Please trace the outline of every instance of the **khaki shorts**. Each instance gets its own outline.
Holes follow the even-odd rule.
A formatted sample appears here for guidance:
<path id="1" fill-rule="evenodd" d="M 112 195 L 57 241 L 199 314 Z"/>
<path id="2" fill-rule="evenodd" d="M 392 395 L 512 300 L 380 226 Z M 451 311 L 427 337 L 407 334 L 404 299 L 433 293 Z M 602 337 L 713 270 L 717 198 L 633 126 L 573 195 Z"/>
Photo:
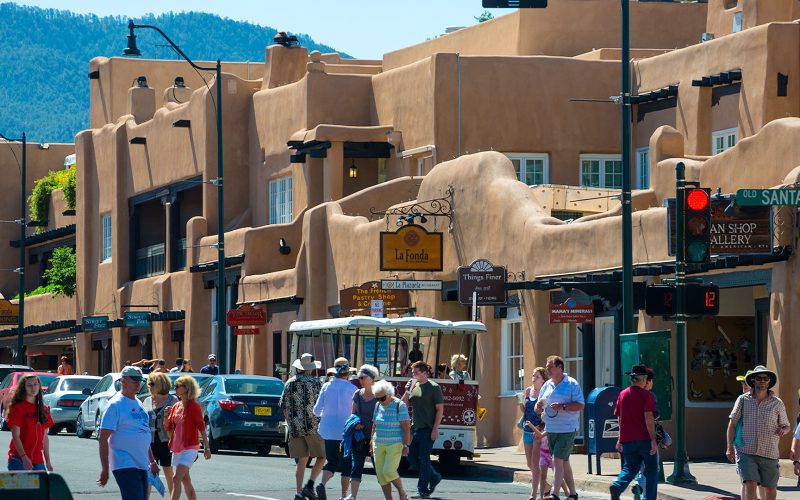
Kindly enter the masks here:
<path id="1" fill-rule="evenodd" d="M 289 437 L 288 441 L 289 455 L 292 458 L 302 458 L 306 457 L 323 458 L 326 456 L 325 452 L 324 441 L 318 433 L 314 432 L 315 433 L 300 437 Z"/>

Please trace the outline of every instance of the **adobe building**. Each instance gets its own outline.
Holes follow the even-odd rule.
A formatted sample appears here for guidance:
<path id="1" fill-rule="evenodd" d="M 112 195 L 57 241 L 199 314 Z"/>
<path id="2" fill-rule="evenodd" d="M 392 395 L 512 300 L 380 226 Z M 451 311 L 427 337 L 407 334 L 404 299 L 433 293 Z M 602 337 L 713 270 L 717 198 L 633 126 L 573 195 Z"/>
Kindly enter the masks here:
<path id="1" fill-rule="evenodd" d="M 44 272 L 48 267 L 54 249 L 65 246 L 75 249 L 75 211 L 68 206 L 62 188 L 54 189 L 43 203 L 46 213 L 40 214 L 40 220 L 33 220 L 28 199 L 36 182 L 52 172 L 66 173 L 68 157 L 74 158 L 73 144 L 37 143 L 28 142 L 26 150 L 26 228 L 24 280 L 26 294 L 45 284 Z M 24 307 L 24 330 L 25 362 L 36 369 L 48 370 L 57 368 L 59 355 L 73 356 L 75 332 L 70 330 L 75 324 L 75 297 L 55 296 L 49 292 L 26 297 Z M 5 222 L 0 225 L 0 237 L 4 243 L 0 256 L 0 295 L 16 306 L 19 292 L 19 258 L 20 236 L 19 227 L 20 207 L 22 144 L 2 141 L 0 145 L 0 169 L 6 174 L 0 201 L 0 218 Z M 17 351 L 17 322 L 0 326 L 0 363 L 15 363 Z"/>
<path id="2" fill-rule="evenodd" d="M 517 12 L 385 55 L 382 61 L 343 60 L 334 54 L 307 53 L 306 49 L 268 46 L 262 70 L 223 63 L 223 82 L 191 80 L 185 63 L 98 57 L 91 62 L 92 129 L 78 133 L 78 254 L 77 369 L 95 374 L 119 369 L 127 359 L 189 357 L 197 368 L 217 343 L 215 287 L 225 286 L 228 310 L 247 303 L 265 310 L 268 320 L 259 335 L 237 336 L 222 332 L 230 345 L 230 366 L 245 373 L 276 374 L 275 366 L 290 363 L 290 322 L 347 315 L 340 305 L 340 290 L 385 278 L 443 280 L 443 293 L 411 292 L 410 314 L 453 320 L 469 319 L 470 310 L 454 300 L 456 268 L 482 258 L 507 267 L 511 279 L 508 304 L 479 309 L 488 330 L 480 339 L 475 359 L 487 414 L 477 428 L 480 447 L 518 443 L 516 395 L 548 354 L 561 354 L 586 391 L 616 378 L 614 353 L 618 296 L 597 297 L 595 322 L 578 325 L 550 325 L 548 305 L 563 281 L 619 281 L 620 221 L 617 196 L 621 181 L 619 107 L 603 100 L 619 94 L 618 3 L 612 0 L 562 0 L 543 10 Z M 797 182 L 799 96 L 797 48 L 800 40 L 796 0 L 698 3 L 632 2 L 634 175 L 639 189 L 634 196 L 634 258 L 638 282 L 655 283 L 670 275 L 665 200 L 673 196 L 675 162 L 687 163 L 687 176 L 726 195 L 740 188 L 777 186 Z M 710 347 L 741 354 L 735 371 L 763 362 L 780 373 L 779 391 L 792 415 L 798 411 L 791 382 L 800 376 L 791 357 L 799 348 L 788 334 L 800 311 L 796 279 L 797 213 L 782 211 L 769 255 L 717 259 L 700 276 L 721 286 L 721 315 L 689 325 L 689 367 L 695 353 L 702 369 L 689 374 L 689 457 L 719 456 L 736 381 L 720 367 L 702 364 Z M 446 199 L 452 209 L 421 224 L 428 230 L 444 233 L 442 272 L 381 272 L 378 233 L 396 230 L 401 208 Z M 217 221 L 215 87 L 223 84 L 225 220 Z M 217 283 L 215 236 L 220 222 L 225 229 L 225 284 Z M 671 330 L 672 325 L 638 312 L 638 331 Z M 150 311 L 150 325 L 124 328 L 125 311 Z M 720 344 L 720 337 L 736 342 L 736 350 Z M 185 76 L 186 88 L 173 85 L 176 76 Z M 147 80 L 127 88 L 140 75 Z"/>

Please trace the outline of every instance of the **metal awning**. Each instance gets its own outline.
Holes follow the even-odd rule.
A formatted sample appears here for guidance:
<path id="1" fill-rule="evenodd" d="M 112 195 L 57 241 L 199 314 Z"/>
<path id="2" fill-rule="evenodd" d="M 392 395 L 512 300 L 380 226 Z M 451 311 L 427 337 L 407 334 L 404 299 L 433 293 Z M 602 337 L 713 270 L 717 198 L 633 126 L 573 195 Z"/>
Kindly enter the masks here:
<path id="1" fill-rule="evenodd" d="M 290 325 L 289 331 L 294 333 L 327 330 L 353 329 L 362 328 L 374 329 L 378 328 L 385 329 L 399 328 L 437 330 L 452 330 L 468 332 L 486 332 L 486 327 L 483 323 L 470 321 L 444 321 L 422 317 L 377 318 L 362 316 L 348 317 L 295 322 Z"/>
<path id="2" fill-rule="evenodd" d="M 76 224 L 71 224 L 69 225 L 42 232 L 29 236 L 24 237 L 26 246 L 34 245 L 55 240 L 69 236 L 74 235 L 76 231 Z M 10 241 L 10 246 L 14 248 L 20 248 L 20 239 Z"/>

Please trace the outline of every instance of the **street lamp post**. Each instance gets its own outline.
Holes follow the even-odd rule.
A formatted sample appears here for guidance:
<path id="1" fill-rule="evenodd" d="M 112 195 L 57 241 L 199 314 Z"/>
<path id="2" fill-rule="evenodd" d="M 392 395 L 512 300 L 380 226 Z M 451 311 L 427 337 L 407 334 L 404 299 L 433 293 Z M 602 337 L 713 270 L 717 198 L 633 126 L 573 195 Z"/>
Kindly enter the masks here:
<path id="1" fill-rule="evenodd" d="M 129 20 L 128 27 L 129 31 L 127 47 L 123 51 L 124 56 L 140 56 L 141 52 L 136 45 L 136 36 L 133 30 L 142 28 L 151 29 L 159 33 L 171 46 L 176 52 L 194 68 L 200 71 L 215 71 L 216 79 L 216 117 L 217 139 L 217 178 L 210 183 L 217 185 L 217 219 L 218 235 L 217 250 L 218 254 L 217 263 L 216 304 L 217 328 L 217 345 L 220 373 L 227 373 L 229 368 L 227 353 L 225 281 L 224 248 L 224 217 L 223 162 L 222 111 L 222 95 L 221 64 L 218 58 L 215 67 L 203 67 L 196 64 L 158 27 L 150 25 L 139 25 Z"/>
<path id="2" fill-rule="evenodd" d="M 621 46 L 621 135 L 622 163 L 622 190 L 621 194 L 622 218 L 622 334 L 634 333 L 633 288 L 632 216 L 631 195 L 631 104 L 629 20 L 629 0 L 621 0 L 621 29 L 622 35 Z M 616 364 L 620 365 L 620 341 L 618 335 L 615 339 L 615 354 Z M 615 372 L 615 384 L 621 387 L 621 366 Z"/>
<path id="3" fill-rule="evenodd" d="M 21 365 L 25 364 L 24 347 L 24 308 L 25 294 L 24 292 L 25 280 L 24 268 L 25 270 L 26 230 L 26 154 L 27 147 L 26 134 L 24 131 L 20 139 L 8 138 L 0 133 L 0 138 L 10 142 L 20 142 L 22 147 L 21 174 L 20 215 L 18 223 L 20 228 L 19 247 L 19 268 L 15 271 L 18 273 L 19 285 L 17 340 L 17 351 L 16 362 Z"/>

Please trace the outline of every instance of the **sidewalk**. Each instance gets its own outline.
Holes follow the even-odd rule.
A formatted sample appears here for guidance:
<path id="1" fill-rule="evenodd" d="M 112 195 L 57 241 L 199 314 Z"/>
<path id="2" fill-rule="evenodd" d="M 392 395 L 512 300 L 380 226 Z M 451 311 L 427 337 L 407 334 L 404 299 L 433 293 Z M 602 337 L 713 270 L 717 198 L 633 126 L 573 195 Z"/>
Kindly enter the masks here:
<path id="1" fill-rule="evenodd" d="M 739 499 L 740 483 L 734 464 L 711 462 L 690 463 L 690 471 L 697 478 L 698 484 L 694 485 L 677 486 L 663 483 L 659 485 L 659 500 L 694 500 Z M 481 455 L 472 461 L 463 461 L 464 466 L 480 468 L 481 472 L 516 482 L 530 484 L 531 474 L 527 468 L 524 455 L 515 447 L 476 450 Z M 587 474 L 587 454 L 573 454 L 570 460 L 578 490 L 602 493 L 608 493 L 608 487 L 620 471 L 620 460 L 603 458 L 601 462 L 602 475 Z M 781 460 L 781 478 L 778 489 L 777 499 L 800 498 L 800 489 L 796 488 L 797 480 L 793 474 L 790 460 Z M 666 477 L 672 472 L 673 464 L 667 461 L 664 465 Z M 629 488 L 623 498 L 633 498 Z M 596 474 L 594 457 L 593 457 L 591 466 Z M 552 471 L 548 478 L 552 481 Z"/>

